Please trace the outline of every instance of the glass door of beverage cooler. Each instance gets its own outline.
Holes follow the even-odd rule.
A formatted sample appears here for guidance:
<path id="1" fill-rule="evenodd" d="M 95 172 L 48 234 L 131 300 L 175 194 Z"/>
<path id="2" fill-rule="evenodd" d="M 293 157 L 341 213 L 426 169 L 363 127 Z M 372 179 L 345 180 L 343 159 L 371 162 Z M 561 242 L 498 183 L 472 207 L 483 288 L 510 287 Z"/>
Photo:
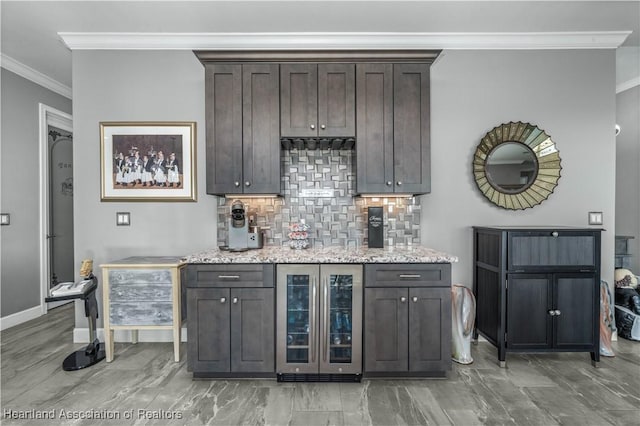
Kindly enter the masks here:
<path id="1" fill-rule="evenodd" d="M 321 265 L 320 326 L 319 347 L 320 355 L 320 373 L 341 374 L 360 374 L 362 370 L 362 265 Z"/>
<path id="2" fill-rule="evenodd" d="M 277 272 L 277 369 L 278 373 L 318 373 L 318 288 L 319 266 L 315 265 L 278 265 Z"/>

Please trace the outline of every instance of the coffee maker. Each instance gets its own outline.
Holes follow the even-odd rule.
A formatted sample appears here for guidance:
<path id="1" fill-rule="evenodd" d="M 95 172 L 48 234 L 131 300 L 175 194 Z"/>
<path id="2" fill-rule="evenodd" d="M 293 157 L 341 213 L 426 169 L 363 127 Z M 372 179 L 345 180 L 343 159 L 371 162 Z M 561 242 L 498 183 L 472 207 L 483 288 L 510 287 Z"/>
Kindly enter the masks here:
<path id="1" fill-rule="evenodd" d="M 228 249 L 234 251 L 243 251 L 248 249 L 248 221 L 246 215 L 245 207 L 242 201 L 238 200 L 234 200 L 231 205 L 231 214 L 229 219 L 228 234 Z"/>

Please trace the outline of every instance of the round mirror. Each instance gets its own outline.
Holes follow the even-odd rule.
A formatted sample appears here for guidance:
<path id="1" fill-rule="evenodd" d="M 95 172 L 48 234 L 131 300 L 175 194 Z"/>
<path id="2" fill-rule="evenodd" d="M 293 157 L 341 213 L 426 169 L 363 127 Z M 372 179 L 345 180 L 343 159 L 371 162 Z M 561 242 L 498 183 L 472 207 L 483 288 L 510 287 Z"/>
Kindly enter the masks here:
<path id="1" fill-rule="evenodd" d="M 560 157 L 555 144 L 547 134 L 536 126 L 520 122 L 515 123 L 511 122 L 494 128 L 484 136 L 476 150 L 473 163 L 473 170 L 476 183 L 483 194 L 496 205 L 508 209 L 516 210 L 529 208 L 541 203 L 553 192 L 560 177 Z"/>

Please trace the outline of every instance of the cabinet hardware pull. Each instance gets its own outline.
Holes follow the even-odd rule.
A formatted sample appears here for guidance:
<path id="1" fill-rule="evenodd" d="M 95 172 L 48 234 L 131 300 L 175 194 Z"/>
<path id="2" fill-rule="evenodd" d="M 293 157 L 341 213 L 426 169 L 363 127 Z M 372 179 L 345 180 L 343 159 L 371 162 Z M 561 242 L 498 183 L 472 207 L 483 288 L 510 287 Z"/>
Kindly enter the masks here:
<path id="1" fill-rule="evenodd" d="M 402 185 L 402 181 L 397 181 L 397 185 L 400 186 Z"/>
<path id="2" fill-rule="evenodd" d="M 586 273 L 587 272 L 593 272 L 592 270 L 588 269 L 580 269 L 580 272 Z"/>
<path id="3" fill-rule="evenodd" d="M 315 129 L 315 125 L 313 124 L 311 124 L 310 127 L 311 130 L 314 130 Z"/>
<path id="4" fill-rule="evenodd" d="M 312 295 L 311 312 L 312 310 L 311 319 L 311 326 L 309 332 L 310 345 L 311 355 L 311 362 L 314 363 L 316 358 L 316 347 L 315 330 L 317 325 L 316 322 L 316 301 L 317 287 L 316 278 L 312 276 Z"/>
<path id="5" fill-rule="evenodd" d="M 554 231 L 550 234 L 554 237 L 558 237 L 559 233 L 556 231 Z"/>
<path id="6" fill-rule="evenodd" d="M 229 279 L 236 280 L 240 278 L 240 276 L 238 275 L 219 275 L 218 278 L 221 279 Z"/>
<path id="7" fill-rule="evenodd" d="M 392 182 L 391 181 L 387 181 L 386 184 L 387 186 L 391 186 L 392 184 Z"/>
<path id="8" fill-rule="evenodd" d="M 421 278 L 421 275 L 419 274 L 401 274 L 400 273 L 399 278 L 403 278 L 414 279 Z"/>
<path id="9" fill-rule="evenodd" d="M 324 324 L 323 349 L 323 358 L 325 363 L 327 360 L 328 345 L 329 335 L 329 328 L 328 324 L 330 320 L 329 315 L 329 310 L 328 287 L 328 278 L 325 278 L 323 285 L 324 285 L 324 310 L 325 316 L 323 324 Z"/>
<path id="10" fill-rule="evenodd" d="M 321 125 L 321 129 L 324 130 L 326 129 L 326 127 L 323 123 L 323 125 Z"/>
<path id="11" fill-rule="evenodd" d="M 413 298 L 412 296 L 412 300 L 415 304 L 418 300 L 418 297 L 414 296 Z"/>
<path id="12" fill-rule="evenodd" d="M 405 298 L 404 296 L 400 298 L 401 303 L 407 302 L 406 301 L 406 296 Z"/>
<path id="13" fill-rule="evenodd" d="M 548 313 L 550 316 L 554 316 L 556 315 L 555 310 L 549 310 Z"/>
<path id="14" fill-rule="evenodd" d="M 234 183 L 235 187 L 239 187 L 240 186 L 240 182 L 239 181 L 235 181 Z"/>
<path id="15" fill-rule="evenodd" d="M 232 300 L 232 302 L 233 304 L 237 304 L 239 299 L 236 297 L 235 296 Z"/>
<path id="16" fill-rule="evenodd" d="M 247 186 L 247 187 L 251 186 L 251 182 L 249 181 L 245 181 L 245 186 Z"/>
<path id="17" fill-rule="evenodd" d="M 226 302 L 226 298 L 225 297 L 221 297 L 223 298 L 220 298 L 220 303 L 224 303 Z"/>
<path id="18" fill-rule="evenodd" d="M 556 316 L 560 316 L 561 315 L 561 311 L 559 310 L 555 310 L 555 312 L 554 312 Z"/>

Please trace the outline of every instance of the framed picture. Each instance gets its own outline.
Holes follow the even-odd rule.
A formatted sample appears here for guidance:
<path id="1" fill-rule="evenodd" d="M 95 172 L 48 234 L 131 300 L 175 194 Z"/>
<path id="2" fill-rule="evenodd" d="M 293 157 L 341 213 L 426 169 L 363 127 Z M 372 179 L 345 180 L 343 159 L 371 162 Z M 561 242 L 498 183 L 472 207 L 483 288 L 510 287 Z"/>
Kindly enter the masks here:
<path id="1" fill-rule="evenodd" d="M 101 201 L 196 201 L 196 122 L 100 122 L 101 151 Z"/>

